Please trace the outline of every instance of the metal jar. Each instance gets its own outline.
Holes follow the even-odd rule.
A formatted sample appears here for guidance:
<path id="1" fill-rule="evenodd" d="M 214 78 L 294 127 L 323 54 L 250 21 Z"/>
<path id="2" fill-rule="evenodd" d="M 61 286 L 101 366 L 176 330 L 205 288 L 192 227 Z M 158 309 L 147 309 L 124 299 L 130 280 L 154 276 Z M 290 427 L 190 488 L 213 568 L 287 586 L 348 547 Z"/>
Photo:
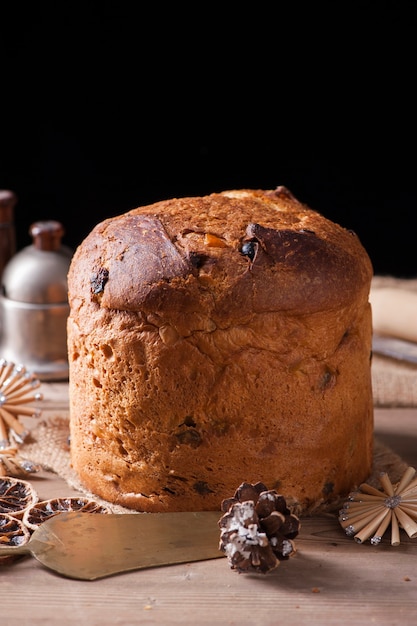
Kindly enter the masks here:
<path id="1" fill-rule="evenodd" d="M 64 232 L 62 225 L 54 221 L 35 222 L 30 228 L 33 244 L 22 249 L 7 264 L 3 273 L 0 300 L 0 357 L 17 364 L 23 364 L 27 370 L 36 374 L 40 380 L 66 380 L 68 376 L 68 362 L 66 325 L 69 312 L 67 284 L 67 275 L 73 251 L 60 243 Z"/>

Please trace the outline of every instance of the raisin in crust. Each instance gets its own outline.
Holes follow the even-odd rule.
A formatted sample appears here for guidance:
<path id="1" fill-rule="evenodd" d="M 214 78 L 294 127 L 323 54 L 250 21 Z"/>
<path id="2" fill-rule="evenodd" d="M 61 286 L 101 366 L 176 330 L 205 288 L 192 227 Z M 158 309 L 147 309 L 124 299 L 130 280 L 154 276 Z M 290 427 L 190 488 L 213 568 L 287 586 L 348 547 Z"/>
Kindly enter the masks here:
<path id="1" fill-rule="evenodd" d="M 368 478 L 372 463 L 373 421 L 370 362 L 372 329 L 369 296 L 372 273 L 371 261 L 357 236 L 298 201 L 286 188 L 271 190 L 234 190 L 202 197 L 176 198 L 135 209 L 97 224 L 74 253 L 68 277 L 70 311 L 68 329 L 71 450 L 72 465 L 86 487 L 104 499 L 140 511 L 216 510 L 235 485 L 259 479 L 298 505 L 298 513 L 337 499 Z"/>

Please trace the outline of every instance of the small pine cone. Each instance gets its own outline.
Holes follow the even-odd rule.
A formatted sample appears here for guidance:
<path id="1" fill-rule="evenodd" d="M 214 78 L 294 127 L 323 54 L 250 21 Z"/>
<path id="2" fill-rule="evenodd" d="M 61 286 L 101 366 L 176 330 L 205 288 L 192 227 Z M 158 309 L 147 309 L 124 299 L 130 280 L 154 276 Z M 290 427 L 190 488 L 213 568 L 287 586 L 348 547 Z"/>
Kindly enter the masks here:
<path id="1" fill-rule="evenodd" d="M 228 558 L 231 568 L 241 572 L 253 572 L 266 573 L 276 568 L 281 560 L 286 560 L 296 552 L 293 540 L 298 534 L 300 526 L 300 520 L 290 512 L 284 497 L 273 490 L 268 490 L 263 483 L 259 482 L 254 484 L 242 483 L 235 492 L 234 497 L 223 500 L 221 507 L 224 514 L 219 521 L 219 526 L 221 530 L 219 549 L 225 553 Z"/>

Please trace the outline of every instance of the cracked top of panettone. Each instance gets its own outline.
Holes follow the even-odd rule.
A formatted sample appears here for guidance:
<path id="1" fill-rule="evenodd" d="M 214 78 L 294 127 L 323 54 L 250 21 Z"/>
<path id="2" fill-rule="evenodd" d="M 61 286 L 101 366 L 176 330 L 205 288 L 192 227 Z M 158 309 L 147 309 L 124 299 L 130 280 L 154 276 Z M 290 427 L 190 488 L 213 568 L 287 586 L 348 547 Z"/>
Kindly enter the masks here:
<path id="1" fill-rule="evenodd" d="M 69 299 L 73 310 L 88 302 L 103 308 L 130 311 L 168 311 L 186 313 L 205 308 L 217 324 L 234 319 L 237 323 L 244 315 L 274 310 L 296 311 L 301 314 L 340 307 L 351 302 L 354 294 L 363 292 L 363 298 L 367 300 L 372 269 L 368 255 L 354 233 L 330 221 L 300 202 L 283 186 L 273 191 L 251 190 L 228 191 L 201 197 L 176 198 L 137 208 L 117 217 L 106 220 L 97 225 L 78 248 L 73 258 L 69 274 Z"/>

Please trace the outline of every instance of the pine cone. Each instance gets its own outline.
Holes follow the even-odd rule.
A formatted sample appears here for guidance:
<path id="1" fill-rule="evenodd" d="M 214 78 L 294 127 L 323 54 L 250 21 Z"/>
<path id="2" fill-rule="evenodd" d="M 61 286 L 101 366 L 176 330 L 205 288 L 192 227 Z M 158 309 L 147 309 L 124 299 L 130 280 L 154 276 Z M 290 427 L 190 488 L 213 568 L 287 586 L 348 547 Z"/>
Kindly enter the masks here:
<path id="1" fill-rule="evenodd" d="M 236 491 L 234 497 L 223 500 L 221 507 L 224 514 L 219 521 L 219 526 L 221 530 L 219 549 L 225 553 L 231 567 L 239 572 L 251 572 L 266 573 L 276 568 L 282 560 L 286 560 L 296 552 L 293 540 L 298 534 L 300 527 L 300 521 L 287 507 L 285 498 L 274 490 L 269 490 L 261 481 L 254 484 L 242 483 Z"/>

